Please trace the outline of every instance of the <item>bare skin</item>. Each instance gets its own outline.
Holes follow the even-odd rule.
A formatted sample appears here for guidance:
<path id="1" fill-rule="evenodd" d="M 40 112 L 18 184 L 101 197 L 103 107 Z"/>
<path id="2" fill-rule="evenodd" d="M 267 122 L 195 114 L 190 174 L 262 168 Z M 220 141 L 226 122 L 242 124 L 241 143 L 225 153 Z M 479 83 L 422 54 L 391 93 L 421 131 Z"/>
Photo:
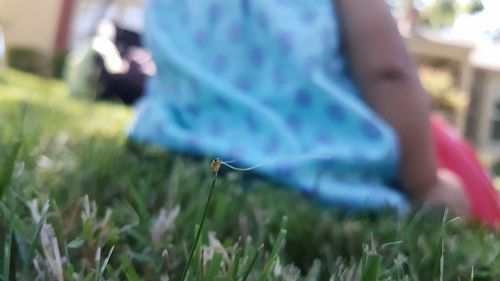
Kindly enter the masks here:
<path id="1" fill-rule="evenodd" d="M 344 44 L 354 77 L 360 88 L 367 103 L 394 128 L 399 137 L 402 159 L 398 170 L 399 180 L 406 192 L 414 199 L 421 202 L 428 200 L 434 204 L 445 204 L 462 214 L 467 214 L 466 199 L 460 186 L 461 182 L 447 172 L 438 172 L 431 139 L 431 133 L 429 120 L 430 104 L 426 95 L 421 85 L 415 68 L 388 8 L 383 0 L 332 0 L 340 17 L 341 29 Z"/>

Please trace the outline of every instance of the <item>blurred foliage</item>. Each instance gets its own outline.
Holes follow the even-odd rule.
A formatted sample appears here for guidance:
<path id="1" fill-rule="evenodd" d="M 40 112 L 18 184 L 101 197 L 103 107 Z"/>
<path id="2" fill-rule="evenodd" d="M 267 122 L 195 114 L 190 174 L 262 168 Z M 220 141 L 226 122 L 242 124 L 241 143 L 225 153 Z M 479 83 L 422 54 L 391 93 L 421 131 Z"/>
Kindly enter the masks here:
<path id="1" fill-rule="evenodd" d="M 427 26 L 435 28 L 441 28 L 446 27 L 452 25 L 456 17 L 460 13 L 466 13 L 473 14 L 481 11 L 485 8 L 481 0 L 470 0 L 464 4 L 460 4 L 455 0 L 434 0 L 429 4 L 423 7 L 420 13 L 421 23 Z"/>
<path id="2" fill-rule="evenodd" d="M 457 9 L 456 4 L 454 0 L 437 0 L 428 6 L 427 6 L 422 10 L 420 15 L 422 24 L 429 26 L 436 28 L 441 28 L 453 24 L 455 17 L 457 13 Z"/>
<path id="3" fill-rule="evenodd" d="M 495 175 L 500 176 L 500 162 L 496 162 L 493 166 L 492 169 Z"/>
<path id="4" fill-rule="evenodd" d="M 63 78 L 64 70 L 68 53 L 67 51 L 60 51 L 55 54 L 52 59 L 52 76 L 55 78 L 59 78 L 57 79 Z"/>
<path id="5" fill-rule="evenodd" d="M 471 0 L 469 4 L 466 8 L 468 13 L 473 14 L 480 12 L 484 10 L 484 6 L 481 0 Z"/>
<path id="6" fill-rule="evenodd" d="M 41 53 L 35 49 L 27 47 L 13 47 L 8 49 L 7 56 L 7 61 L 9 66 L 16 69 L 32 73 L 39 74 L 43 72 L 44 63 L 43 62 L 43 57 Z"/>
<path id="7" fill-rule="evenodd" d="M 9 67 L 26 72 L 57 78 L 62 78 L 67 55 L 66 51 L 57 52 L 51 56 L 46 55 L 36 49 L 28 47 L 13 47 L 8 49 L 7 54 L 7 63 Z"/>
<path id="8" fill-rule="evenodd" d="M 422 84 L 424 88 L 429 94 L 432 100 L 432 109 L 439 111 L 452 114 L 465 109 L 469 105 L 469 100 L 466 94 L 457 88 L 454 83 L 454 79 L 452 75 L 449 71 L 428 66 L 421 66 L 419 69 L 419 73 Z"/>

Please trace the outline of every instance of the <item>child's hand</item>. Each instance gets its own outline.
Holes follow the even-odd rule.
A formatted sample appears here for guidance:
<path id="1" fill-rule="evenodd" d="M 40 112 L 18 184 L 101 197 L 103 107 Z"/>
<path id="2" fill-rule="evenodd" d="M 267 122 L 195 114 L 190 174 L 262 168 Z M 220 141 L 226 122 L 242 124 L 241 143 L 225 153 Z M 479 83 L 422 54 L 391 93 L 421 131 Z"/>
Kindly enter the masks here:
<path id="1" fill-rule="evenodd" d="M 448 207 L 455 214 L 465 218 L 468 218 L 470 214 L 470 210 L 468 200 L 464 192 L 464 188 L 460 179 L 456 174 L 446 169 L 439 169 L 437 173 L 437 181 L 434 186 L 424 198 L 424 204 L 429 206 L 444 205 Z"/>

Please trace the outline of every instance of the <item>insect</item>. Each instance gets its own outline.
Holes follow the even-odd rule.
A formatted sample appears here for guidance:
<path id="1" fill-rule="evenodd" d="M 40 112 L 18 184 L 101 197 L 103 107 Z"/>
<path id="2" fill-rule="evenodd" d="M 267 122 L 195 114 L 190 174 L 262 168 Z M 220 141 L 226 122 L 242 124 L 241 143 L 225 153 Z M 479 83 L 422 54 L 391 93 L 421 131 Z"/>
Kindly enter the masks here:
<path id="1" fill-rule="evenodd" d="M 216 158 L 212 160 L 210 166 L 212 170 L 212 171 L 216 176 L 218 172 L 222 163 L 222 161 L 218 158 Z"/>

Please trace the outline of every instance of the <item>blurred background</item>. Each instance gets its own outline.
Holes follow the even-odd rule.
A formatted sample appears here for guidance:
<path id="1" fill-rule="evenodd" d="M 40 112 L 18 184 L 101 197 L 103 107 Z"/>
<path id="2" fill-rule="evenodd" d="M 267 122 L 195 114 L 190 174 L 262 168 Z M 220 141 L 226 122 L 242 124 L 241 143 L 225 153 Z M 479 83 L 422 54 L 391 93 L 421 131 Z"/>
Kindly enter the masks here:
<path id="1" fill-rule="evenodd" d="M 120 100 L 131 105 L 141 93 L 145 77 L 154 74 L 154 65 L 147 51 L 142 48 L 140 38 L 143 28 L 143 0 L 23 0 L 0 0 L 0 53 L 3 65 L 44 76 L 64 79 L 73 95 L 95 98 Z M 418 65 L 424 87 L 432 95 L 434 109 L 443 113 L 478 149 L 485 163 L 491 165 L 500 159 L 500 20 L 498 16 L 500 2 L 495 0 L 388 0 L 409 49 Z"/>

